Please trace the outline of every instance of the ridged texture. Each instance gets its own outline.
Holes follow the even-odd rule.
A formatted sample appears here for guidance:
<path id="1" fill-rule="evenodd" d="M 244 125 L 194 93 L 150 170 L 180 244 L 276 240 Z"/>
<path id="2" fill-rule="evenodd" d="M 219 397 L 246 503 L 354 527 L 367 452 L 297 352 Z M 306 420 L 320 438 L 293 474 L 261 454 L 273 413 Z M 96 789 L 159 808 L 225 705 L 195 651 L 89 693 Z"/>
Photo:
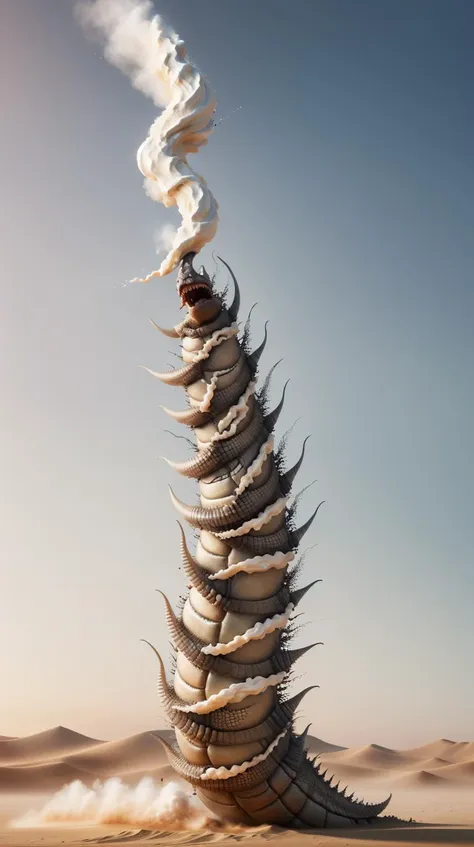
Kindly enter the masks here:
<path id="1" fill-rule="evenodd" d="M 272 435 L 286 395 L 271 413 L 266 409 L 267 379 L 262 391 L 254 395 L 253 382 L 268 333 L 254 354 L 246 349 L 248 329 L 241 344 L 231 334 L 217 345 L 207 343 L 213 334 L 236 322 L 241 295 L 230 267 L 235 288 L 234 301 L 206 326 L 192 325 L 185 320 L 167 335 L 182 338 L 185 366 L 173 374 L 156 374 L 170 385 L 184 386 L 190 407 L 182 413 L 171 413 L 176 421 L 195 427 L 197 450 L 189 460 L 169 463 L 183 476 L 198 480 L 201 504 L 187 505 L 170 492 L 181 519 L 200 532 L 195 554 L 190 553 L 181 524 L 181 564 L 190 588 L 179 616 L 164 595 L 165 615 L 176 656 L 173 684 L 169 684 L 161 658 L 159 688 L 165 710 L 177 734 L 174 746 L 162 741 L 172 766 L 180 776 L 192 783 L 204 804 L 221 818 L 246 823 L 272 823 L 295 828 L 341 826 L 373 819 L 385 808 L 390 798 L 379 804 L 364 804 L 338 790 L 305 753 L 306 732 L 297 736 L 292 728 L 296 710 L 309 688 L 290 698 L 285 693 L 291 667 L 310 647 L 289 651 L 286 625 L 294 609 L 313 584 L 294 590 L 288 567 L 301 540 L 320 508 L 297 530 L 293 524 L 293 510 L 284 506 L 304 457 L 306 440 L 299 460 L 290 470 L 282 470 L 281 456 L 274 457 Z M 200 348 L 207 356 L 199 362 Z"/>

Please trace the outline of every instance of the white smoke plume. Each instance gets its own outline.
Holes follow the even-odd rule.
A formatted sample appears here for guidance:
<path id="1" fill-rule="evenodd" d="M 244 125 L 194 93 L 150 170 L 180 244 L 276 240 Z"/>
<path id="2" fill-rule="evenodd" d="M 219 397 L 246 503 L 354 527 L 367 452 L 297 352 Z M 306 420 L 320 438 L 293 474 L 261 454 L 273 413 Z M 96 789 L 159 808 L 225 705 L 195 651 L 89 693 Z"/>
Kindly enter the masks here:
<path id="1" fill-rule="evenodd" d="M 196 797 L 180 788 L 176 783 L 170 782 L 160 789 L 150 777 L 144 777 L 136 787 L 129 787 L 118 778 L 111 778 L 102 783 L 98 781 L 89 789 L 79 779 L 66 785 L 52 796 L 38 812 L 32 811 L 10 823 L 11 828 L 27 828 L 62 824 L 83 825 L 116 824 L 150 829 L 199 830 L 220 827 L 219 823 L 202 805 Z"/>
<path id="2" fill-rule="evenodd" d="M 164 109 L 152 125 L 147 138 L 136 153 L 138 166 L 145 179 L 145 190 L 150 197 L 168 207 L 176 205 L 183 221 L 171 239 L 167 227 L 164 242 L 160 239 L 159 250 L 168 249 L 160 267 L 143 278 L 132 280 L 147 282 L 153 278 L 166 275 L 178 265 L 181 258 L 190 251 L 197 252 L 215 236 L 218 219 L 218 206 L 204 179 L 189 166 L 187 156 L 206 144 L 214 126 L 215 101 L 206 79 L 187 58 L 185 45 L 155 12 L 152 0 L 91 0 L 75 4 L 77 17 L 87 31 L 99 36 L 104 46 L 104 57 L 128 76 L 135 87 L 151 98 L 156 105 Z"/>

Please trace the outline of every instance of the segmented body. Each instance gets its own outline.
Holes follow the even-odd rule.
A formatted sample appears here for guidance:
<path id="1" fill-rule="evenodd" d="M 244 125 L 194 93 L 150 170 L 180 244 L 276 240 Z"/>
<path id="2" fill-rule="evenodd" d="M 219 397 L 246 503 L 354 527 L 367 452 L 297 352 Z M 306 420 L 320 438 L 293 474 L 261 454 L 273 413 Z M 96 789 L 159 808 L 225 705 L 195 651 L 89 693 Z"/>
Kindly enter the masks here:
<path id="1" fill-rule="evenodd" d="M 305 733 L 297 736 L 293 729 L 294 712 L 308 689 L 289 699 L 284 693 L 284 683 L 293 664 L 306 650 L 288 650 L 284 633 L 294 609 L 307 589 L 294 590 L 288 573 L 306 526 L 296 531 L 289 524 L 287 502 L 299 463 L 285 474 L 277 466 L 273 449 L 273 433 L 281 407 L 266 415 L 256 393 L 256 370 L 261 349 L 248 356 L 237 337 L 236 321 L 239 296 L 228 311 L 224 308 L 208 326 L 192 327 L 183 322 L 176 334 L 182 338 L 183 369 L 161 377 L 167 383 L 184 386 L 190 407 L 174 418 L 193 427 L 198 451 L 187 462 L 171 463 L 181 474 L 198 481 L 201 506 L 187 506 L 172 495 L 181 517 L 200 531 L 195 554 L 191 555 L 182 534 L 182 562 L 190 585 L 181 616 L 177 616 L 165 597 L 167 619 L 176 652 L 176 665 L 172 686 L 168 682 L 161 662 L 160 686 L 163 702 L 176 734 L 176 746 L 165 745 L 171 763 L 179 775 L 193 784 L 203 803 L 222 819 L 247 823 L 274 823 L 298 828 L 336 826 L 373 819 L 389 802 L 372 805 L 348 797 L 321 774 L 319 766 L 309 759 L 305 750 Z"/>

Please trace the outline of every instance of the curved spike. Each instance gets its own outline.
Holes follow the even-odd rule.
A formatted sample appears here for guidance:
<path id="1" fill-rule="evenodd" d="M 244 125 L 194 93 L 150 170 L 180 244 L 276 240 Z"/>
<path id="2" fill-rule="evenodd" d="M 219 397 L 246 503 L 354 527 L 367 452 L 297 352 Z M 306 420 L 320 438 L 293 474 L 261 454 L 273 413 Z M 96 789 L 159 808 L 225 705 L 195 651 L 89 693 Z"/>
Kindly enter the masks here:
<path id="1" fill-rule="evenodd" d="M 171 386 L 186 386 L 198 380 L 202 373 L 201 363 L 190 363 L 181 368 L 167 372 L 156 372 L 145 366 L 140 366 L 153 376 L 157 378 L 164 383 Z"/>
<path id="2" fill-rule="evenodd" d="M 265 348 L 267 341 L 268 335 L 267 331 L 268 321 L 266 321 L 265 324 L 264 334 L 264 338 L 261 344 L 253 353 L 248 356 L 248 361 L 253 374 L 257 369 L 258 363 L 261 356 Z"/>
<path id="3" fill-rule="evenodd" d="M 195 512 L 198 507 L 194 507 L 184 503 L 175 495 L 171 486 L 168 486 L 172 503 L 181 516 L 192 526 L 199 527 L 199 523 L 195 520 L 194 515 Z M 166 460 L 172 467 L 174 465 L 168 460 Z"/>
<path id="4" fill-rule="evenodd" d="M 303 648 L 297 648 L 287 651 L 287 656 L 290 662 L 290 666 L 294 664 L 297 660 L 303 656 L 308 652 L 315 646 L 323 646 L 323 642 L 315 642 Z"/>
<path id="5" fill-rule="evenodd" d="M 310 527 L 314 520 L 318 512 L 320 507 L 325 501 L 321 501 L 321 502 L 317 507 L 314 512 L 305 524 L 290 533 L 290 537 L 291 541 L 293 547 L 297 547 L 301 541 L 303 537 Z"/>
<path id="6" fill-rule="evenodd" d="M 168 598 L 160 589 L 156 589 L 162 596 L 165 602 L 165 614 L 167 623 L 174 646 L 178 649 L 183 649 L 183 650 L 191 645 L 193 649 L 193 653 L 198 651 L 198 647 L 192 643 L 191 639 L 187 638 L 183 632 L 183 628 L 174 611 Z"/>
<path id="7" fill-rule="evenodd" d="M 273 468 L 268 480 L 257 489 L 247 490 L 234 499 L 230 505 L 213 508 L 207 508 L 199 506 L 191 506 L 180 501 L 169 486 L 171 499 L 176 509 L 191 526 L 205 530 L 224 531 L 233 527 L 240 522 L 249 519 L 262 511 L 278 497 L 279 492 L 277 471 Z"/>
<path id="8" fill-rule="evenodd" d="M 159 406 L 163 411 L 176 422 L 184 424 L 193 427 L 201 426 L 209 422 L 212 418 L 212 414 L 207 412 L 202 412 L 198 409 L 192 408 L 180 411 L 175 411 L 163 406 Z"/>
<path id="9" fill-rule="evenodd" d="M 260 391 L 260 396 L 266 396 L 267 391 L 268 392 L 273 374 L 278 365 L 283 361 L 283 357 L 275 363 L 270 369 L 263 383 L 262 387 Z"/>
<path id="10" fill-rule="evenodd" d="M 253 444 L 257 443 L 262 444 L 266 434 L 263 429 L 260 415 L 255 413 L 245 429 L 230 438 L 218 442 L 198 451 L 194 456 L 183 462 L 168 462 L 178 473 L 191 478 L 201 478 L 219 469 L 229 462 L 238 457 Z"/>
<path id="11" fill-rule="evenodd" d="M 310 589 L 316 584 L 322 582 L 321 578 L 313 581 L 307 585 L 301 588 L 291 592 L 291 599 L 296 609 L 296 607 Z"/>
<path id="12" fill-rule="evenodd" d="M 306 688 L 297 694 L 282 703 L 282 707 L 289 716 L 293 716 L 301 702 L 306 695 L 310 691 L 320 687 L 316 685 L 311 685 Z"/>
<path id="13" fill-rule="evenodd" d="M 286 390 L 290 380 L 288 379 L 284 385 L 281 399 L 279 403 L 275 409 L 263 418 L 263 422 L 265 427 L 269 433 L 273 432 L 284 405 Z"/>
<path id="14" fill-rule="evenodd" d="M 152 324 L 159 332 L 168 337 L 176 339 L 181 337 L 179 331 L 178 333 L 178 328 L 181 328 L 181 325 L 178 325 L 178 327 L 169 328 L 164 328 L 158 325 L 151 319 L 149 319 Z"/>
<path id="15" fill-rule="evenodd" d="M 294 480 L 302 464 L 304 458 L 306 445 L 307 442 L 311 436 L 309 435 L 303 440 L 302 450 L 299 458 L 295 465 L 283 474 L 281 478 L 281 484 L 282 490 L 284 494 L 288 494 L 290 491 Z"/>
<path id="16" fill-rule="evenodd" d="M 234 298 L 232 303 L 228 311 L 229 317 L 233 323 L 237 319 L 238 313 L 240 306 L 240 291 L 238 283 L 234 273 L 226 261 L 219 256 L 217 258 L 225 265 L 229 272 L 232 278 L 234 286 Z"/>
<path id="17" fill-rule="evenodd" d="M 210 595 L 215 596 L 217 592 L 214 587 L 210 585 L 208 580 L 205 575 L 205 571 L 199 566 L 190 553 L 188 548 L 184 531 L 181 522 L 177 521 L 181 534 L 181 556 L 183 568 L 186 575 L 190 580 L 194 587 L 207 599 Z"/>
<path id="18" fill-rule="evenodd" d="M 163 694 L 168 694 L 170 687 L 166 677 L 166 672 L 164 664 L 160 654 L 151 642 L 145 639 L 140 639 L 140 641 L 148 645 L 152 650 L 156 656 L 158 660 L 160 667 L 160 672 L 159 683 L 160 689 Z"/>

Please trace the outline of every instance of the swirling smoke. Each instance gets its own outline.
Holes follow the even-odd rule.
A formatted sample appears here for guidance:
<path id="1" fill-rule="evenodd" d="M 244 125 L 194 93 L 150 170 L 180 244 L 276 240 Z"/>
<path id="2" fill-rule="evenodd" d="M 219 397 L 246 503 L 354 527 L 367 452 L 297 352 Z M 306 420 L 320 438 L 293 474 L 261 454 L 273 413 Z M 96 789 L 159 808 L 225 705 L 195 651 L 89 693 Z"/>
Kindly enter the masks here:
<path id="1" fill-rule="evenodd" d="M 128 76 L 134 86 L 154 101 L 163 110 L 150 128 L 148 136 L 137 152 L 137 165 L 145 178 L 144 186 L 148 196 L 168 207 L 177 206 L 183 222 L 171 237 L 167 226 L 157 248 L 169 250 L 159 269 L 136 281 L 148 282 L 151 278 L 164 276 L 177 267 L 181 258 L 190 251 L 197 252 L 215 236 L 218 220 L 218 205 L 204 179 L 191 168 L 187 160 L 188 154 L 197 152 L 206 143 L 214 127 L 215 100 L 206 79 L 187 58 L 185 45 L 155 12 L 151 0 L 94 0 L 77 3 L 75 8 L 78 19 L 87 31 L 100 38 L 104 46 L 104 57 Z"/>

